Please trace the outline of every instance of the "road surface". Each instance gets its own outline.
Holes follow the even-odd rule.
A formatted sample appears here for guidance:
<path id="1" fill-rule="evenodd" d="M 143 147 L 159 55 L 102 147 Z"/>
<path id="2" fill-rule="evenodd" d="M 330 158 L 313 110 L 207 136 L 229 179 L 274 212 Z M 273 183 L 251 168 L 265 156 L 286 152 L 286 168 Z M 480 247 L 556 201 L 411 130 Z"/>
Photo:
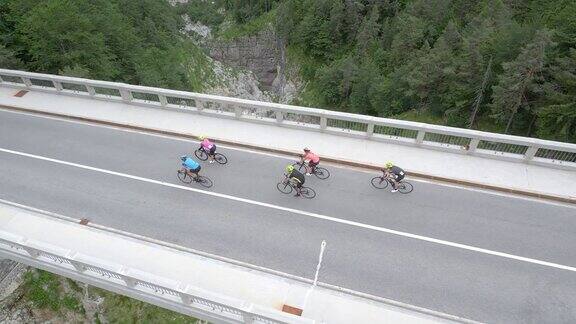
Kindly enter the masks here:
<path id="1" fill-rule="evenodd" d="M 289 158 L 228 147 L 218 149 L 229 157 L 229 165 L 204 164 L 201 173 L 214 181 L 214 187 L 209 189 L 180 183 L 176 176 L 180 154 L 191 153 L 199 145 L 195 142 L 0 110 L 0 198 L 76 218 L 87 218 L 95 223 L 304 277 L 313 278 L 321 240 L 326 240 L 328 244 L 319 280 L 323 282 L 479 321 L 495 323 L 576 323 L 576 208 L 569 206 L 413 180 L 415 191 L 408 195 L 373 189 L 369 181 L 376 173 L 328 165 L 332 175 L 327 181 L 309 177 L 305 183 L 317 191 L 317 198 L 309 200 L 281 194 L 275 187 Z"/>

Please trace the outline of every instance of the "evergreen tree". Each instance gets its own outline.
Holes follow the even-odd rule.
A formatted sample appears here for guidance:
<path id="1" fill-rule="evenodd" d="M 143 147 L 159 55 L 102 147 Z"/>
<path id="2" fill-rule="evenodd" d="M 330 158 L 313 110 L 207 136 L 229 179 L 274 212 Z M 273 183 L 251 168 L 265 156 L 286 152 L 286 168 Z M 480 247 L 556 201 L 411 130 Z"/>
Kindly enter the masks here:
<path id="1" fill-rule="evenodd" d="M 549 68 L 550 80 L 544 84 L 544 89 L 546 96 L 546 105 L 538 112 L 539 120 L 538 126 L 539 126 L 538 134 L 543 137 L 558 140 L 576 142 L 576 48 L 571 48 L 567 56 L 558 58 L 553 65 Z"/>
<path id="2" fill-rule="evenodd" d="M 515 117 L 518 112 L 522 110 L 530 112 L 531 108 L 528 98 L 533 87 L 544 67 L 546 50 L 553 45 L 551 38 L 551 33 L 547 30 L 540 30 L 536 34 L 532 42 L 525 47 L 514 61 L 503 64 L 503 73 L 498 79 L 498 83 L 493 88 L 493 100 L 492 107 L 493 115 L 499 120 L 506 122 L 505 133 L 509 132 Z"/>

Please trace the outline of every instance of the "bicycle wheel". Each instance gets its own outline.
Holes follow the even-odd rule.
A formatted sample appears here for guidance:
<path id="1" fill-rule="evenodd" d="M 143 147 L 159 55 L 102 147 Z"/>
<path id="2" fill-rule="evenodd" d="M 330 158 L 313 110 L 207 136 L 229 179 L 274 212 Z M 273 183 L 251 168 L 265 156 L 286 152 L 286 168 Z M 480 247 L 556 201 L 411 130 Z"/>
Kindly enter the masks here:
<path id="1" fill-rule="evenodd" d="M 228 161 L 226 156 L 220 153 L 215 153 L 214 158 L 216 162 L 222 165 L 226 164 Z"/>
<path id="2" fill-rule="evenodd" d="M 200 185 L 206 188 L 209 188 L 213 186 L 213 182 L 209 178 L 202 176 L 198 176 L 197 181 Z"/>
<path id="3" fill-rule="evenodd" d="M 208 155 L 204 150 L 198 149 L 194 152 L 197 158 L 203 161 L 206 161 L 208 159 Z"/>
<path id="4" fill-rule="evenodd" d="M 183 182 L 188 184 L 192 182 L 192 177 L 190 177 L 187 173 L 180 170 L 177 171 L 177 172 L 179 180 Z"/>
<path id="5" fill-rule="evenodd" d="M 378 189 L 383 189 L 387 188 L 389 184 L 387 180 L 381 176 L 379 176 L 372 178 L 371 181 L 372 186 Z"/>
<path id="6" fill-rule="evenodd" d="M 290 194 L 293 190 L 292 186 L 287 182 L 279 182 L 277 185 L 277 189 L 281 192 L 285 194 Z"/>
<path id="7" fill-rule="evenodd" d="M 398 191 L 404 194 L 407 194 L 413 191 L 413 185 L 408 182 L 404 182 L 404 181 L 400 183 L 398 187 Z"/>
<path id="8" fill-rule="evenodd" d="M 318 178 L 323 180 L 328 178 L 330 177 L 330 173 L 327 169 L 320 167 L 316 167 L 314 173 L 316 176 Z"/>
<path id="9" fill-rule="evenodd" d="M 301 195 L 306 198 L 311 199 L 315 197 L 316 196 L 316 192 L 312 189 L 308 187 L 302 187 L 300 191 Z"/>

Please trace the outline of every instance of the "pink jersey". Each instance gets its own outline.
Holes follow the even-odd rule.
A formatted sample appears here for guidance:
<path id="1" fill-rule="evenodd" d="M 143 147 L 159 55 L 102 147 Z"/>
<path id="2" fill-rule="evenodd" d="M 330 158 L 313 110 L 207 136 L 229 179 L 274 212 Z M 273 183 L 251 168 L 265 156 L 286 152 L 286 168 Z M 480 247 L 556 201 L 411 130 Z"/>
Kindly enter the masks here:
<path id="1" fill-rule="evenodd" d="M 201 142 L 201 146 L 206 150 L 210 150 L 214 145 L 214 143 L 213 143 L 208 139 L 206 138 Z"/>
<path id="2" fill-rule="evenodd" d="M 311 152 L 309 152 L 304 155 L 303 159 L 306 160 L 312 161 L 314 163 L 319 163 L 320 159 L 319 156 Z"/>

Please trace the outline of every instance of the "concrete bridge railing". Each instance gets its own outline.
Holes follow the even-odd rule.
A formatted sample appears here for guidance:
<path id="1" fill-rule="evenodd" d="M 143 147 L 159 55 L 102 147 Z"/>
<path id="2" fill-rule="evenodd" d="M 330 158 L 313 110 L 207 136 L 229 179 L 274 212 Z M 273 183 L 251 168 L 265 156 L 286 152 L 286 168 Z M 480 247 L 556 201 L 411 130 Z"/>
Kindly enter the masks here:
<path id="1" fill-rule="evenodd" d="M 265 323 L 269 324 L 292 323 L 313 324 L 315 321 L 290 315 L 273 309 L 266 308 L 206 291 L 166 278 L 162 278 L 136 269 L 128 268 L 122 265 L 80 254 L 74 251 L 57 247 L 6 232 L 0 230 L 0 256 L 84 282 L 105 289 L 152 303 L 182 313 L 202 318 L 217 323 Z"/>
<path id="2" fill-rule="evenodd" d="M 489 158 L 543 165 L 551 168 L 576 169 L 576 144 L 558 142 L 449 127 L 345 113 L 325 110 L 210 95 L 109 82 L 11 70 L 0 69 L 0 85 L 23 89 L 51 92 L 64 95 L 77 96 L 136 105 L 140 105 L 162 109 L 171 109 L 252 122 L 324 132 L 344 136 L 350 136 L 416 146 L 455 153 L 480 156 Z"/>

